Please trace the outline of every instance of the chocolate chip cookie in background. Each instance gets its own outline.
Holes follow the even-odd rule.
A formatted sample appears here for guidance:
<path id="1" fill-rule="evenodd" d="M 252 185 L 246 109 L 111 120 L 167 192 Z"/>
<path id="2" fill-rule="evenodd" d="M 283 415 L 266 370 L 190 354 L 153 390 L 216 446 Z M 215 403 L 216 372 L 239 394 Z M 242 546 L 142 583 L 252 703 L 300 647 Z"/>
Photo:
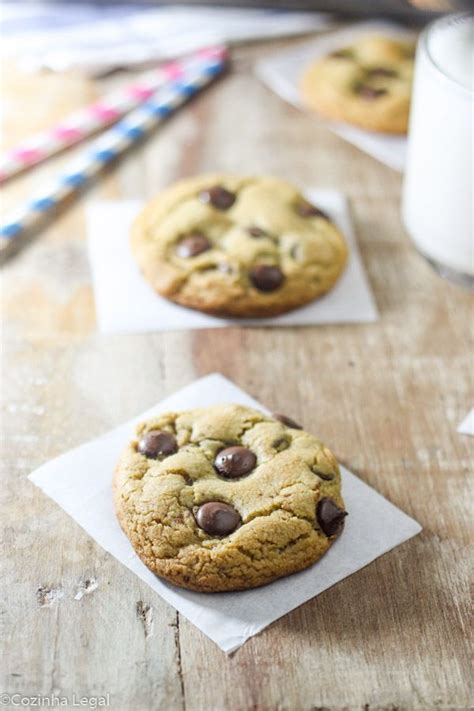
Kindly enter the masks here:
<path id="1" fill-rule="evenodd" d="M 134 223 L 131 241 L 133 253 L 145 277 L 159 294 L 181 305 L 216 315 L 239 317 L 262 317 L 280 314 L 312 301 L 330 289 L 343 271 L 347 257 L 347 250 L 343 236 L 325 213 L 307 201 L 299 191 L 287 182 L 271 177 L 241 177 L 229 175 L 210 175 L 190 178 L 171 186 L 148 204 Z"/>
<path id="2" fill-rule="evenodd" d="M 310 566 L 324 554 L 341 533 L 346 515 L 340 489 L 340 473 L 334 456 L 316 437 L 304 431 L 291 419 L 283 415 L 267 416 L 255 410 L 237 405 L 221 405 L 161 415 L 138 426 L 136 437 L 128 445 L 118 463 L 114 478 L 114 497 L 118 520 L 140 558 L 156 574 L 181 587 L 207 592 L 253 588 Z"/>
<path id="3" fill-rule="evenodd" d="M 336 50 L 326 57 L 314 63 L 304 71 L 301 81 L 301 91 L 304 102 L 308 107 L 331 119 L 344 121 L 371 130 L 392 133 L 406 133 L 407 129 L 412 86 L 414 43 L 374 35 L 362 38 L 350 46 Z"/>

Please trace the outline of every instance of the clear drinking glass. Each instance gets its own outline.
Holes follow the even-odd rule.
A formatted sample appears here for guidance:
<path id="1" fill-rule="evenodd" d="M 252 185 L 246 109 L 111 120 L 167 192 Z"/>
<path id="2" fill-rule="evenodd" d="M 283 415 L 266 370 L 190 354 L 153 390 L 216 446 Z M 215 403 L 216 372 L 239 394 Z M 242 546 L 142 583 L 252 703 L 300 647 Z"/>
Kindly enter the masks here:
<path id="1" fill-rule="evenodd" d="M 426 27 L 418 41 L 408 143 L 408 152 L 402 199 L 402 218 L 409 234 L 418 251 L 427 258 L 439 273 L 460 283 L 474 287 L 473 200 L 473 173 L 474 37 L 474 13 L 444 16 Z"/>

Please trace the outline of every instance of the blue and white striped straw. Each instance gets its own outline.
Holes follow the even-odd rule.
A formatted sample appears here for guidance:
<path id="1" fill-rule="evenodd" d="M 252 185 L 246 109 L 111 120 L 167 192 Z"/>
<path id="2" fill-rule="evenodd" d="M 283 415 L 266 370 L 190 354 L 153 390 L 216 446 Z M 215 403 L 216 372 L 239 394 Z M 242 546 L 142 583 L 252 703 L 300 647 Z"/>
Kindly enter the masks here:
<path id="1" fill-rule="evenodd" d="M 187 69 L 179 79 L 170 81 L 162 87 L 149 99 L 100 137 L 50 185 L 42 190 L 0 225 L 0 255 L 4 252 L 26 232 L 35 228 L 47 215 L 78 190 L 86 185 L 105 167 L 143 137 L 150 133 L 155 127 L 223 71 L 227 58 L 226 48 L 216 47 L 203 51 L 201 62 L 196 63 L 191 69 Z"/>

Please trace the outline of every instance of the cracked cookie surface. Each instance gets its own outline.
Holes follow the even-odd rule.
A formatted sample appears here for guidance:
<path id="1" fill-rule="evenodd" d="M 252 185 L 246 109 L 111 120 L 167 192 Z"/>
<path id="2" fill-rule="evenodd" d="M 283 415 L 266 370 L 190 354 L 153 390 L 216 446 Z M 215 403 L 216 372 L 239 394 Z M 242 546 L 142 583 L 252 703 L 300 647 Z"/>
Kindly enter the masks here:
<path id="1" fill-rule="evenodd" d="M 301 78 L 301 90 L 304 101 L 308 107 L 331 119 L 347 122 L 370 130 L 393 133 L 406 133 L 408 125 L 413 69 L 414 43 L 397 40 L 391 38 L 372 35 L 361 39 L 350 46 L 339 49 L 308 67 Z"/>
<path id="2" fill-rule="evenodd" d="M 156 574 L 181 587 L 207 592 L 245 589 L 259 586 L 310 566 L 326 552 L 342 530 L 345 514 L 340 489 L 340 474 L 334 455 L 314 436 L 304 431 L 293 421 L 281 415 L 267 416 L 255 410 L 237 405 L 220 405 L 211 407 L 163 414 L 138 425 L 135 437 L 126 448 L 116 467 L 113 486 L 116 511 L 122 527 L 142 561 Z"/>
<path id="3" fill-rule="evenodd" d="M 280 314 L 309 302 L 331 289 L 343 270 L 347 259 L 347 249 L 343 236 L 327 215 L 306 200 L 300 192 L 287 182 L 271 177 L 244 177 L 217 174 L 194 177 L 181 181 L 164 191 L 146 206 L 133 225 L 131 240 L 132 251 L 146 279 L 159 294 L 181 305 L 215 315 L 239 317 L 262 317 Z"/>

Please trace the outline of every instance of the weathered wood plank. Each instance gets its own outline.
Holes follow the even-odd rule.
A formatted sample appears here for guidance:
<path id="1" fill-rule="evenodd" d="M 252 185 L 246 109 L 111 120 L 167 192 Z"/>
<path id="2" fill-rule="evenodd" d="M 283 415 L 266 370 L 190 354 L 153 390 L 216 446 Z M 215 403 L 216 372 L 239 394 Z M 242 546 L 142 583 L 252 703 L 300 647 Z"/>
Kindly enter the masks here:
<path id="1" fill-rule="evenodd" d="M 466 708 L 470 705 L 466 646 L 469 519 L 467 474 L 472 458 L 472 439 L 456 434 L 455 428 L 472 404 L 472 296 L 437 278 L 410 246 L 399 220 L 400 177 L 330 133 L 319 120 L 304 116 L 275 97 L 249 73 L 254 59 L 273 50 L 269 44 L 238 50 L 233 72 L 206 92 L 133 153 L 3 270 L 3 399 L 5 403 L 2 488 L 4 532 L 1 543 L 7 597 L 0 618 L 8 655 L 1 687 L 10 693 L 110 694 L 113 709 L 308 711 L 318 708 Z M 195 377 L 218 369 L 270 407 L 288 412 L 332 446 L 339 459 L 423 525 L 424 533 L 280 620 L 228 659 L 191 625 L 87 537 L 85 533 L 25 479 L 37 465 L 131 417 Z M 106 337 L 96 334 L 89 269 L 85 248 L 83 204 L 99 198 L 146 198 L 180 175 L 216 170 L 274 173 L 303 185 L 340 188 L 350 197 L 360 248 L 382 318 L 377 324 L 291 329 L 240 329 Z M 67 154 L 14 182 L 4 193 L 12 203 L 70 158 Z M 27 90 L 30 103 L 41 101 L 41 84 L 36 82 Z M 118 80 L 103 80 L 98 90 Z"/>

